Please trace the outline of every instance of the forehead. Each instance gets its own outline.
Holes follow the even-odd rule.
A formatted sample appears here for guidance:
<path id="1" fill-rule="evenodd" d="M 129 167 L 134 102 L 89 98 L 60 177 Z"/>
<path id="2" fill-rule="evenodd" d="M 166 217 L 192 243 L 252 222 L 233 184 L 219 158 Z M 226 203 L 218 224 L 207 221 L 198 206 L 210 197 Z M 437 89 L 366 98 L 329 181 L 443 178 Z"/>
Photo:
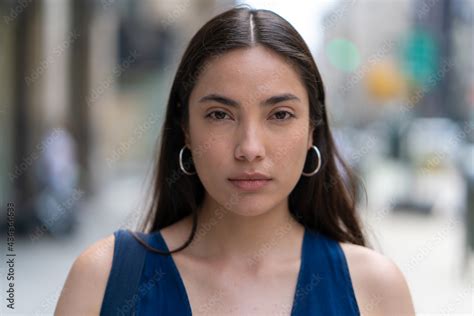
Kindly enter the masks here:
<path id="1" fill-rule="evenodd" d="M 205 69 L 200 75 L 191 95 L 191 99 L 195 96 L 210 93 L 220 93 L 225 94 L 230 97 L 259 99 L 270 95 L 284 92 L 296 94 L 302 99 L 306 99 L 306 91 L 301 79 L 294 66 L 283 57 L 269 49 L 259 46 L 250 48 L 236 49 L 231 51 L 217 57 L 208 62 Z"/>

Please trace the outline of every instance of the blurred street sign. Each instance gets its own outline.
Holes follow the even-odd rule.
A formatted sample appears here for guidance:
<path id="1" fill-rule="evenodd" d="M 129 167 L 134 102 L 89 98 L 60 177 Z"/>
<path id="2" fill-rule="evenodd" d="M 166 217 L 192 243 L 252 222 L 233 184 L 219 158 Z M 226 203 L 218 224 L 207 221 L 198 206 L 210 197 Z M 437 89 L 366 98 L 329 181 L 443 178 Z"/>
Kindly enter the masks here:
<path id="1" fill-rule="evenodd" d="M 369 71 L 366 78 L 366 82 L 368 90 L 370 95 L 374 97 L 380 101 L 388 101 L 397 97 L 400 96 L 403 90 L 404 80 L 402 76 L 396 67 L 393 62 L 387 61 L 380 61 L 372 66 Z"/>
<path id="2" fill-rule="evenodd" d="M 357 47 L 352 41 L 345 39 L 341 38 L 337 38 L 331 40 L 326 47 L 326 54 L 328 59 L 333 66 L 338 69 L 347 72 L 351 72 L 358 68 L 360 64 L 360 55 Z"/>
<path id="3" fill-rule="evenodd" d="M 411 32 L 403 48 L 403 61 L 405 65 L 405 71 L 416 85 L 426 86 L 429 80 L 435 73 L 438 67 L 438 59 L 439 55 L 438 46 L 433 37 L 433 36 L 426 32 L 419 30 Z"/>

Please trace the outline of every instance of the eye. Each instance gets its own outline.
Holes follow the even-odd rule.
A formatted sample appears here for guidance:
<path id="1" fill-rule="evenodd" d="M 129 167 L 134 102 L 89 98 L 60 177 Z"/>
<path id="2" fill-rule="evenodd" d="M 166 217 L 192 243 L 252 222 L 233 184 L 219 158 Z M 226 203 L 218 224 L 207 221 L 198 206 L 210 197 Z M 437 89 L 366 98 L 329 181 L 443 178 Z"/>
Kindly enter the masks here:
<path id="1" fill-rule="evenodd" d="M 209 113 L 204 117 L 208 118 L 212 119 L 210 120 L 221 121 L 225 116 L 225 115 L 229 116 L 226 112 L 220 111 L 214 111 Z M 213 115 L 214 114 L 216 115 Z"/>
<path id="2" fill-rule="evenodd" d="M 278 121 L 284 121 L 294 117 L 296 116 L 287 111 L 279 111 L 272 114 L 275 116 L 280 118 L 277 118 Z M 288 115 L 288 116 L 285 115 L 289 114 Z M 288 118 L 285 118 L 286 117 Z"/>

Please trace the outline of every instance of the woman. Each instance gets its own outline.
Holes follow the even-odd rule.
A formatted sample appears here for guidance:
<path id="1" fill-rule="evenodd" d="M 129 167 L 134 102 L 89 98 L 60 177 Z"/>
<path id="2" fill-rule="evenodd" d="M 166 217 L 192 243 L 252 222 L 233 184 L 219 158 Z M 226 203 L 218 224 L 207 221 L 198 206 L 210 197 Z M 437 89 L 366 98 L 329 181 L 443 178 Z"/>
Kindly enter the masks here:
<path id="1" fill-rule="evenodd" d="M 414 311 L 408 287 L 402 273 L 392 261 L 368 248 L 355 208 L 356 184 L 352 174 L 336 150 L 328 123 L 322 79 L 306 44 L 294 28 L 281 17 L 270 11 L 238 7 L 218 15 L 202 27 L 192 39 L 180 63 L 169 97 L 159 159 L 156 165 L 152 205 L 140 233 L 121 230 L 89 247 L 74 262 L 57 306 L 56 315 L 83 314 L 206 315 L 413 315 Z"/>

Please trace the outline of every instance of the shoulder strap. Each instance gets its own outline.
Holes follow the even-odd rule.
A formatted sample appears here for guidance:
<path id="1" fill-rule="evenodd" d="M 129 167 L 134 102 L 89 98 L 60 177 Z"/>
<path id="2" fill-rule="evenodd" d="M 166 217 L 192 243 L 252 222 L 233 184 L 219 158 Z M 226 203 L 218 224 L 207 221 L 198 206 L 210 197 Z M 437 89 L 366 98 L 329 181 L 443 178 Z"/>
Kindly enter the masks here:
<path id="1" fill-rule="evenodd" d="M 108 280 L 101 308 L 100 315 L 135 315 L 136 296 L 147 250 L 136 241 L 128 230 L 120 229 L 114 232 L 115 238 L 113 259 L 111 271 Z M 145 234 L 137 232 L 141 238 Z"/>

